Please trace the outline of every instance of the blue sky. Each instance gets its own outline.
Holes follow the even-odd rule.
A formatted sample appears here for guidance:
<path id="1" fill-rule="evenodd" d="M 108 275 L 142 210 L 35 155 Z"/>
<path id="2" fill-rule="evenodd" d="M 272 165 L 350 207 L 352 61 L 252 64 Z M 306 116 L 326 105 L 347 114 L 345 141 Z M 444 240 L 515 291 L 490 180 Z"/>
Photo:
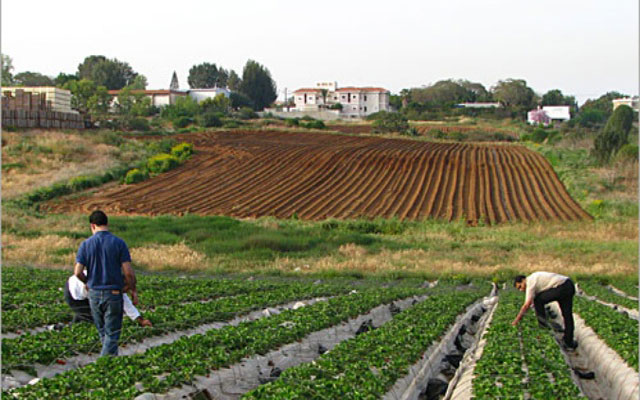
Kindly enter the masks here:
<path id="1" fill-rule="evenodd" d="M 129 62 L 134 69 L 148 78 L 150 88 L 168 88 L 173 70 L 177 71 L 181 87 L 186 89 L 188 72 L 192 65 L 206 61 L 240 72 L 247 59 L 253 59 L 268 67 L 281 92 L 314 85 L 319 81 L 337 81 L 339 85 L 383 86 L 395 93 L 404 88 L 417 87 L 450 78 L 480 82 L 489 88 L 502 78 L 522 78 L 539 94 L 555 88 L 576 96 L 580 103 L 612 90 L 633 94 L 638 94 L 638 0 L 597 1 L 589 0 L 538 1 L 534 2 L 498 0 L 397 1 L 305 1 L 273 0 L 251 1 L 113 1 L 105 2 L 68 0 L 63 2 L 27 0 L 4 0 L 2 4 L 1 27 L 2 52 L 13 58 L 15 73 L 28 70 L 54 75 L 61 72 L 73 73 L 86 55 L 101 54 Z"/>

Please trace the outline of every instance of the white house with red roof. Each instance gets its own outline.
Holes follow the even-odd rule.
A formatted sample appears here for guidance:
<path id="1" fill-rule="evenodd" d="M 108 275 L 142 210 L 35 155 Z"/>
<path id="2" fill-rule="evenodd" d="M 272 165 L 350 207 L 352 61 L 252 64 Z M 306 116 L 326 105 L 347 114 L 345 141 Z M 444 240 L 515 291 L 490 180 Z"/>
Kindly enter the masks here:
<path id="1" fill-rule="evenodd" d="M 339 88 L 336 82 L 323 83 L 317 83 L 316 88 L 302 88 L 294 91 L 295 111 L 312 113 L 327 110 L 335 110 L 339 113 L 341 117 L 354 118 L 361 118 L 380 111 L 390 111 L 389 101 L 390 97 L 390 92 L 386 89 L 379 87 L 345 87 Z"/>

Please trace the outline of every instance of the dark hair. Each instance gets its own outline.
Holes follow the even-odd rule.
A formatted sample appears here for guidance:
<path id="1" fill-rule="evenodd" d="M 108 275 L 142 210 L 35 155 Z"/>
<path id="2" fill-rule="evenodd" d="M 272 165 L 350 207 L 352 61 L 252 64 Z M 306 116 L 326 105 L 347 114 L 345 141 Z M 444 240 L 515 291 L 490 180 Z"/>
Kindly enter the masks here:
<path id="1" fill-rule="evenodd" d="M 104 226 L 108 224 L 108 220 L 107 216 L 104 212 L 100 210 L 97 210 L 92 212 L 89 218 L 90 225 L 91 224 L 93 224 L 99 226 Z"/>
<path id="2" fill-rule="evenodd" d="M 517 275 L 514 279 L 514 286 L 515 288 L 516 284 L 521 282 L 525 280 L 526 280 L 526 276 L 522 275 Z"/>

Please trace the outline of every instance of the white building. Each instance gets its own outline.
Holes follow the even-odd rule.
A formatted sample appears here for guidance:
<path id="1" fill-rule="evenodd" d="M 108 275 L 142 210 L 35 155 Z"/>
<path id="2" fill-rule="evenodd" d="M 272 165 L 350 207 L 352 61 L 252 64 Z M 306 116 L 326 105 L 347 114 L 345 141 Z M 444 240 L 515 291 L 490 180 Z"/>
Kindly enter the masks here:
<path id="1" fill-rule="evenodd" d="M 318 83 L 315 88 L 302 88 L 294 91 L 295 111 L 306 112 L 315 112 L 330 109 L 335 109 L 341 116 L 351 118 L 361 118 L 376 112 L 383 111 L 390 111 L 389 101 L 390 97 L 390 92 L 384 88 L 376 87 L 349 87 L 339 88 L 336 82 L 323 83 Z M 342 109 L 336 108 L 337 104 L 341 105 Z"/>
<path id="2" fill-rule="evenodd" d="M 143 94 L 151 99 L 151 105 L 158 107 L 175 104 L 176 98 L 189 96 L 194 99 L 199 103 L 208 98 L 214 98 L 219 94 L 223 94 L 228 98 L 230 95 L 230 91 L 225 88 L 207 88 L 203 89 L 175 90 L 168 89 L 170 90 L 132 90 L 131 92 L 135 94 L 143 93 Z M 117 97 L 121 90 L 109 90 L 109 94 L 114 97 L 113 102 L 117 103 Z"/>
<path id="3" fill-rule="evenodd" d="M 198 101 L 198 103 L 208 98 L 214 98 L 220 94 L 224 94 L 228 99 L 230 96 L 230 90 L 226 88 L 219 88 L 214 88 L 192 89 L 187 90 L 188 95 L 194 99 Z"/>
<path id="4" fill-rule="evenodd" d="M 638 111 L 640 110 L 640 97 L 638 96 L 632 96 L 634 97 L 621 98 L 612 100 L 614 111 L 618 106 L 622 105 L 626 105 L 632 108 L 633 110 Z"/>
<path id="5" fill-rule="evenodd" d="M 546 126 L 552 122 L 562 122 L 567 121 L 571 119 L 570 110 L 570 106 L 561 105 L 559 106 L 544 106 L 535 110 L 529 111 L 527 117 L 527 122 L 530 124 L 541 124 Z"/>

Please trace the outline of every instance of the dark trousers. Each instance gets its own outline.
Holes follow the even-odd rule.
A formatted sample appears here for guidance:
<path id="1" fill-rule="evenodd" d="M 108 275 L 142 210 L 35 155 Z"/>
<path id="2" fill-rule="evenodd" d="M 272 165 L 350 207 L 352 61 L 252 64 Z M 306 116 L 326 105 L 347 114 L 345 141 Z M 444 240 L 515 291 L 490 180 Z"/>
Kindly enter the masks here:
<path id="1" fill-rule="evenodd" d="M 68 280 L 65 285 L 64 292 L 64 297 L 66 302 L 70 307 L 74 313 L 73 319 L 72 321 L 73 323 L 85 321 L 88 322 L 93 322 L 91 311 L 88 299 L 82 300 L 76 300 L 71 296 L 69 288 Z"/>
<path id="2" fill-rule="evenodd" d="M 546 290 L 537 294 L 534 299 L 534 305 L 536 314 L 539 319 L 545 319 L 546 315 L 544 306 L 553 301 L 557 301 L 561 310 L 564 322 L 564 342 L 568 344 L 573 342 L 574 326 L 574 322 L 572 313 L 573 297 L 575 294 L 575 287 L 571 279 L 567 279 L 565 282 L 557 287 Z"/>

